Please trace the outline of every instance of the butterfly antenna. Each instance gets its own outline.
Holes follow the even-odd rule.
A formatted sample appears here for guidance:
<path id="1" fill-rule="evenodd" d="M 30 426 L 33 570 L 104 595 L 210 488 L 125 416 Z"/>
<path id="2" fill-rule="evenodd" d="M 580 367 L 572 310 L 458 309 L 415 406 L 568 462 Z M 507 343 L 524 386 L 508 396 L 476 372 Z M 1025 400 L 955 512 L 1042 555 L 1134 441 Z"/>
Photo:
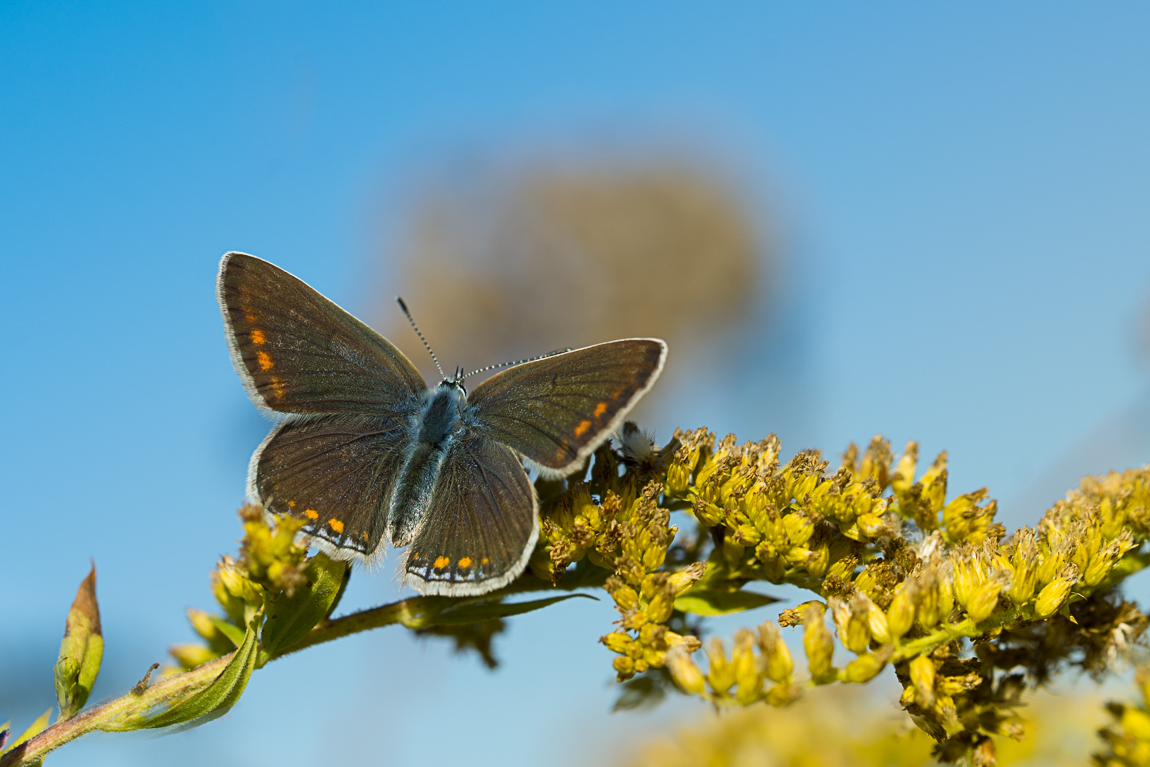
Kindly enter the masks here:
<path id="1" fill-rule="evenodd" d="M 489 366 L 468 372 L 464 378 L 480 373 L 495 369 L 527 363 L 536 361 L 568 352 L 573 350 L 569 347 L 567 348 L 559 349 L 539 356 L 528 359 L 502 363 Z"/>
<path id="2" fill-rule="evenodd" d="M 435 354 L 430 345 L 417 326 L 402 298 L 397 296 L 396 299 L 401 309 L 429 353 L 433 360 L 442 378 L 446 380 L 446 377 Z"/>

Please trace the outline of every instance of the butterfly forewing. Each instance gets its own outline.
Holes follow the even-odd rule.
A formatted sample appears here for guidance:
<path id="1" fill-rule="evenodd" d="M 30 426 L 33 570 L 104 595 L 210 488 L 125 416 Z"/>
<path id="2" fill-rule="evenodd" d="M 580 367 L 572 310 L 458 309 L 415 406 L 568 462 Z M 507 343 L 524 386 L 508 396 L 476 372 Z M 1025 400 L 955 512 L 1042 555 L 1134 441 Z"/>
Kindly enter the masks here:
<path id="1" fill-rule="evenodd" d="M 263 260 L 242 253 L 229 253 L 222 260 L 217 288 L 233 361 L 253 401 L 259 406 L 281 413 L 414 413 L 426 384 L 409 360 L 388 341 L 296 277 Z"/>
<path id="2" fill-rule="evenodd" d="M 469 399 L 481 430 L 546 470 L 559 474 L 568 473 L 605 440 L 644 393 L 652 386 L 662 369 L 666 353 L 666 344 L 659 339 L 628 339 L 583 348 L 513 367 L 492 377 L 477 387 Z"/>
<path id="3" fill-rule="evenodd" d="M 380 511 L 386 509 L 392 486 L 402 460 L 407 436 L 404 425 L 397 420 L 377 416 L 341 415 L 289 421 L 277 425 L 253 457 L 249 477 L 249 496 L 272 513 L 291 515 L 306 521 L 303 532 L 322 539 L 335 548 L 370 556 L 377 548 L 384 532 L 384 518 Z"/>
<path id="4" fill-rule="evenodd" d="M 538 534 L 537 505 L 533 487 L 517 456 L 507 447 L 479 436 L 473 436 L 456 444 L 445 458 L 434 492 L 436 513 L 428 514 L 408 551 L 405 561 L 406 576 L 421 593 L 453 596 L 485 593 L 509 583 L 524 570 Z"/>

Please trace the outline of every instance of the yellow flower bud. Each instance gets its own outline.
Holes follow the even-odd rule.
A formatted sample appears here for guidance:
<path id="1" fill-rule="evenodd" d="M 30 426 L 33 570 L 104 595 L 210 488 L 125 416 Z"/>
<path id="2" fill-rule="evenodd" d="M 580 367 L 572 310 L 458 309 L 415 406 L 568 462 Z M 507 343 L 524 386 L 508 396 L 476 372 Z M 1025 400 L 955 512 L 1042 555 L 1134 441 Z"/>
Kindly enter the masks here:
<path id="1" fill-rule="evenodd" d="M 669 671 L 675 684 L 685 693 L 704 696 L 706 691 L 705 678 L 698 667 L 683 649 L 674 649 L 667 653 L 665 664 Z"/>
<path id="2" fill-rule="evenodd" d="M 887 611 L 887 619 L 889 631 L 892 637 L 896 639 L 906 634 L 914 623 L 915 615 L 915 599 L 918 589 L 912 581 L 904 581 L 898 588 Z"/>
<path id="3" fill-rule="evenodd" d="M 914 482 L 918 453 L 918 442 L 908 442 L 903 455 L 896 464 L 895 471 L 891 478 L 890 484 L 895 493 L 901 498 L 909 491 Z"/>
<path id="4" fill-rule="evenodd" d="M 758 672 L 757 665 L 753 650 L 754 642 L 754 634 L 746 629 L 742 629 L 736 634 L 734 647 L 732 653 L 732 664 L 737 687 L 736 692 L 736 700 L 741 705 L 748 705 L 759 700 L 763 681 Z"/>
<path id="5" fill-rule="evenodd" d="M 636 609 L 639 604 L 639 596 L 637 592 L 617 576 L 613 575 L 608 577 L 604 587 L 615 601 L 621 611 L 628 612 Z"/>
<path id="6" fill-rule="evenodd" d="M 916 702 L 925 708 L 929 708 L 932 704 L 934 699 L 934 688 L 936 676 L 936 668 L 932 659 L 925 655 L 921 655 L 914 658 L 910 663 L 910 676 L 912 684 L 915 690 Z"/>
<path id="7" fill-rule="evenodd" d="M 1058 550 L 1049 552 L 1045 557 L 1040 557 L 1036 575 L 1038 584 L 1045 585 L 1050 583 L 1059 577 L 1059 573 L 1061 573 L 1066 562 L 1066 554 L 1060 547 Z"/>
<path id="8" fill-rule="evenodd" d="M 812 679 L 817 683 L 827 680 L 834 672 L 833 661 L 834 641 L 824 622 L 822 608 L 815 604 L 809 604 L 804 610 L 802 616 L 804 628 L 803 642 Z"/>
<path id="9" fill-rule="evenodd" d="M 776 683 L 789 682 L 793 669 L 793 661 L 789 648 L 781 638 L 778 626 L 769 620 L 759 627 L 759 640 L 762 654 L 766 663 L 765 673 L 768 679 Z"/>
<path id="10" fill-rule="evenodd" d="M 637 670 L 635 661 L 629 657 L 622 656 L 614 658 L 613 667 L 616 672 L 619 681 L 624 681 L 634 676 Z"/>
<path id="11" fill-rule="evenodd" d="M 869 635 L 881 644 L 890 644 L 892 640 L 886 614 L 868 597 L 860 592 L 856 592 L 851 601 L 853 611 L 859 612 L 863 617 L 866 623 Z"/>
<path id="12" fill-rule="evenodd" d="M 700 580 L 705 572 L 706 566 L 705 562 L 695 562 L 684 569 L 671 575 L 669 581 L 671 587 L 674 591 L 675 596 L 681 595 L 689 589 L 699 580 Z"/>
<path id="13" fill-rule="evenodd" d="M 953 588 L 956 601 L 965 608 L 977 589 L 982 585 L 986 578 L 985 570 L 980 557 L 968 548 L 962 547 L 953 559 Z"/>
<path id="14" fill-rule="evenodd" d="M 1063 576 L 1042 587 L 1035 604 L 1035 612 L 1039 617 L 1046 618 L 1058 611 L 1067 599 L 1074 584 L 1078 579 L 1078 569 L 1072 565 L 1068 565 Z"/>
<path id="15" fill-rule="evenodd" d="M 734 667 L 727 658 L 724 646 L 721 639 L 715 637 L 707 642 L 705 651 L 709 662 L 707 678 L 713 691 L 720 696 L 726 695 L 736 682 Z"/>
<path id="16" fill-rule="evenodd" d="M 859 684 L 867 682 L 874 678 L 884 668 L 893 652 L 893 648 L 887 647 L 877 652 L 869 652 L 860 656 L 848 664 L 844 671 L 844 677 L 846 682 Z"/>
<path id="17" fill-rule="evenodd" d="M 194 668 L 216 658 L 219 655 L 207 647 L 196 644 L 185 644 L 171 647 L 168 651 L 183 668 L 188 669 Z"/>
<path id="18" fill-rule="evenodd" d="M 195 631 L 204 639 L 210 642 L 217 641 L 224 636 L 219 629 L 212 621 L 210 617 L 206 612 L 193 608 L 188 608 L 187 615 Z"/>
<path id="19" fill-rule="evenodd" d="M 806 567 L 810 576 L 814 578 L 823 578 L 828 568 L 830 559 L 829 554 L 829 548 L 826 543 L 822 543 L 811 549 L 811 555 L 807 562 Z"/>
<path id="20" fill-rule="evenodd" d="M 977 623 L 989 617 L 993 612 L 997 604 L 998 597 L 1005 585 L 1000 578 L 991 578 L 986 581 L 974 591 L 967 604 L 967 612 L 970 618 Z"/>
<path id="21" fill-rule="evenodd" d="M 814 530 L 814 523 L 807 515 L 800 513 L 792 513 L 784 516 L 783 521 L 787 537 L 791 544 L 795 546 L 805 547 L 812 537 Z"/>
<path id="22" fill-rule="evenodd" d="M 877 539 L 886 534 L 890 531 L 888 526 L 880 515 L 868 513 L 859 515 L 855 521 L 855 523 L 862 535 L 871 540 Z"/>
<path id="23" fill-rule="evenodd" d="M 634 640 L 627 634 L 620 632 L 613 632 L 601 637 L 600 641 L 612 651 L 621 654 L 627 654 L 634 644 Z"/>

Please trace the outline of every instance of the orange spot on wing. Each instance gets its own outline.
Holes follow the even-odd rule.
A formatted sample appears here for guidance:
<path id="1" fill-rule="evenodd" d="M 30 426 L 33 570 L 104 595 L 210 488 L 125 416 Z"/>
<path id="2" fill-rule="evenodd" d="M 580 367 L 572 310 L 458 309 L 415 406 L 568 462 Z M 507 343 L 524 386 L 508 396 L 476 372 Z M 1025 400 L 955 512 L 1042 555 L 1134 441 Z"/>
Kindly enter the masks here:
<path id="1" fill-rule="evenodd" d="M 480 561 L 480 565 L 485 565 L 489 563 L 489 559 L 487 557 L 483 557 Z"/>
<path id="2" fill-rule="evenodd" d="M 262 345 L 266 343 L 266 339 L 264 334 L 261 330 L 255 329 L 250 332 L 250 337 L 253 343 L 257 345 Z"/>
<path id="3" fill-rule="evenodd" d="M 246 318 L 248 322 L 254 324 L 257 320 L 257 316 L 249 310 L 244 312 Z"/>
<path id="4" fill-rule="evenodd" d="M 265 352 L 257 352 L 257 360 L 260 367 L 261 371 L 266 372 L 274 367 L 271 357 Z"/>
<path id="5" fill-rule="evenodd" d="M 270 384 L 277 399 L 282 399 L 286 390 L 283 380 L 277 377 L 271 377 Z"/>
<path id="6" fill-rule="evenodd" d="M 576 437 L 580 437 L 587 432 L 591 425 L 591 420 L 583 420 L 575 427 L 574 433 Z"/>
<path id="7" fill-rule="evenodd" d="M 449 557 L 443 556 L 438 556 L 432 566 L 436 569 L 443 569 L 449 565 L 450 561 Z"/>
<path id="8" fill-rule="evenodd" d="M 596 419 L 600 417 L 607 411 L 607 403 L 601 402 L 596 405 L 593 415 Z"/>
<path id="9" fill-rule="evenodd" d="M 318 514 L 316 510 L 312 509 L 306 509 L 304 512 L 305 517 L 313 521 L 318 520 Z"/>
<path id="10" fill-rule="evenodd" d="M 472 562 L 471 558 L 467 557 L 462 557 L 458 562 L 458 566 L 461 568 L 467 568 L 471 566 Z"/>
<path id="11" fill-rule="evenodd" d="M 334 531 L 338 534 L 342 534 L 344 530 L 344 523 L 337 519 L 333 518 L 328 521 L 328 524 L 331 528 Z"/>
<path id="12" fill-rule="evenodd" d="M 296 502 L 294 501 L 288 501 L 288 504 L 289 508 L 294 508 L 296 504 Z"/>

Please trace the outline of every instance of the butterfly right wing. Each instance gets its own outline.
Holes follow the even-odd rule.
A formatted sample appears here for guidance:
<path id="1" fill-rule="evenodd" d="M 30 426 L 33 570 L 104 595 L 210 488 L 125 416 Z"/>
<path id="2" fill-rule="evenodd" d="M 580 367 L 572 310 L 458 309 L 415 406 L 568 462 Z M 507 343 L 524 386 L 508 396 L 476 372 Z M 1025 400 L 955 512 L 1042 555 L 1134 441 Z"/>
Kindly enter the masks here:
<path id="1" fill-rule="evenodd" d="M 467 399 L 483 433 L 507 445 L 540 468 L 545 476 L 566 476 L 608 438 L 643 395 L 652 387 L 663 367 L 668 347 L 660 339 L 624 339 L 562 353 L 509 368 L 482 382 Z"/>
<path id="2" fill-rule="evenodd" d="M 523 572 L 535 546 L 539 531 L 538 505 L 533 486 L 517 455 L 508 447 L 482 435 L 473 435 L 452 446 L 442 464 L 434 491 L 432 504 L 405 556 L 404 566 L 405 576 L 421 594 L 455 596 L 484 594 L 508 584 Z"/>
<path id="3" fill-rule="evenodd" d="M 426 384 L 411 362 L 392 344 L 356 318 L 289 273 L 259 258 L 235 252 L 223 256 L 217 282 L 217 291 L 232 360 L 254 404 L 272 414 L 366 413 L 406 415 L 415 411 Z"/>
<path id="4" fill-rule="evenodd" d="M 361 415 L 339 415 L 305 419 L 293 419 L 277 424 L 250 460 L 248 483 L 249 501 L 262 504 L 267 511 L 305 519 L 304 532 L 327 544 L 337 558 L 370 557 L 378 548 L 384 534 L 386 511 L 394 483 L 402 466 L 409 425 L 406 421 L 388 417 Z"/>

